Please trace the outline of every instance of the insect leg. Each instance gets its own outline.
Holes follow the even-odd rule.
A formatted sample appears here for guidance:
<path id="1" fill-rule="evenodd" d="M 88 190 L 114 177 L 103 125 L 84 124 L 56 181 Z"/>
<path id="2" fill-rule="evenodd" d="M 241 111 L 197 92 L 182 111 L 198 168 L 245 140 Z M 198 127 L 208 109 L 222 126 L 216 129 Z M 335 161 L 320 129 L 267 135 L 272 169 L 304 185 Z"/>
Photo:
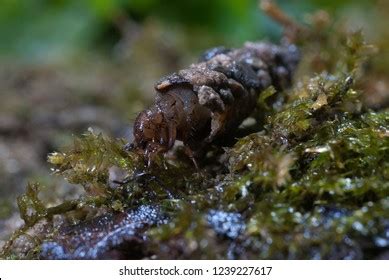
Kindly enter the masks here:
<path id="1" fill-rule="evenodd" d="M 171 149 L 173 146 L 175 142 L 177 135 L 177 130 L 176 125 L 171 122 L 168 125 L 168 149 Z"/>
<path id="2" fill-rule="evenodd" d="M 186 145 L 184 147 L 185 151 L 184 149 L 186 155 L 191 159 L 197 171 L 199 171 L 200 170 L 196 160 L 194 156 L 194 154 L 190 147 Z"/>

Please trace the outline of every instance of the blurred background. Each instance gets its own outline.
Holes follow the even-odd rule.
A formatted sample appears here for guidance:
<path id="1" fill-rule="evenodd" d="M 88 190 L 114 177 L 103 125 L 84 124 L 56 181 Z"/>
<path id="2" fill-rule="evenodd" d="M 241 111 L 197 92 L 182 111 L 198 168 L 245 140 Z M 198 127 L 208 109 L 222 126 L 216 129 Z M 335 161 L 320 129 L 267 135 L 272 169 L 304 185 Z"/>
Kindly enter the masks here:
<path id="1" fill-rule="evenodd" d="M 50 168 L 46 162 L 47 154 L 71 143 L 73 135 L 78 135 L 90 128 L 115 137 L 132 138 L 131 124 L 137 113 L 154 98 L 153 85 L 160 77 L 193 63 L 205 49 L 221 45 L 239 47 L 244 41 L 265 39 L 275 41 L 280 38 L 281 28 L 264 15 L 258 8 L 257 0 L 87 0 L 28 0 L 24 1 L 0 0 L 0 21 L 0 244 L 21 222 L 18 215 L 15 198 L 23 192 L 28 181 L 37 181 L 54 191 L 46 192 L 44 199 L 54 204 L 60 199 L 78 196 L 80 189 L 73 187 L 62 187 L 66 184 L 50 174 Z M 323 9 L 337 20 L 347 22 L 352 28 L 363 28 L 368 39 L 386 51 L 388 44 L 379 38 L 389 35 L 384 25 L 378 34 L 376 25 L 384 23 L 382 7 L 389 7 L 383 1 L 361 0 L 278 0 L 278 4 L 289 14 L 301 22 L 305 21 L 308 14 Z M 381 75 L 385 76 L 388 56 L 383 54 Z M 388 84 L 382 81 L 380 90 L 386 94 Z"/>

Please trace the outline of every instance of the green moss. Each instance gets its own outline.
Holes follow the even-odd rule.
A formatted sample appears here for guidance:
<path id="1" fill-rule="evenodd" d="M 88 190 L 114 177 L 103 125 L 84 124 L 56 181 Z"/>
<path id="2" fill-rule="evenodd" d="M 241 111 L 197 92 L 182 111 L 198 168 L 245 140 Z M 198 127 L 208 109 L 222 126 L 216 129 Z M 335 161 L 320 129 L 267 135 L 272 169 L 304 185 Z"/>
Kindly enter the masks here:
<path id="1" fill-rule="evenodd" d="M 54 152 L 48 156 L 48 161 L 55 166 L 53 169 L 54 173 L 62 175 L 71 183 L 86 186 L 92 183 L 97 184 L 105 184 L 108 177 L 108 168 L 112 166 L 117 166 L 126 170 L 135 170 L 138 162 L 135 154 L 125 152 L 123 148 L 124 142 L 120 140 L 109 139 L 101 134 L 96 134 L 91 130 L 80 137 L 76 138 L 72 147 L 67 152 Z"/>
<path id="2" fill-rule="evenodd" d="M 27 187 L 26 193 L 18 197 L 17 201 L 21 217 L 24 221 L 27 226 L 31 226 L 36 223 L 36 221 L 46 216 L 47 214 L 46 208 L 45 206 L 38 197 L 39 189 L 39 184 L 29 184 Z"/>

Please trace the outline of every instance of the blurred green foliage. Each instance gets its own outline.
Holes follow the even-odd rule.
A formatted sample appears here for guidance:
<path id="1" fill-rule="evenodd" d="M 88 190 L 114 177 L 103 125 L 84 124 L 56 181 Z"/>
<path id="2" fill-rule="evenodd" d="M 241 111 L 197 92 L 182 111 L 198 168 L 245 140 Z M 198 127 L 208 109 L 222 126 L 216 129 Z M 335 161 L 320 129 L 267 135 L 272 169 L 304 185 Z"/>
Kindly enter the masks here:
<path id="1" fill-rule="evenodd" d="M 118 38 L 118 31 L 114 24 L 117 18 L 124 15 L 134 22 L 141 22 L 150 18 L 155 19 L 164 24 L 182 27 L 188 35 L 194 30 L 201 34 L 208 34 L 218 36 L 218 43 L 239 44 L 244 41 L 258 39 L 264 36 L 271 38 L 279 37 L 280 28 L 261 13 L 258 8 L 258 0 L 191 0 L 187 1 L 173 0 L 166 1 L 158 0 L 89 0 L 85 1 L 69 0 L 2 0 L 0 12 L 0 57 L 7 57 L 39 61 L 62 58 L 63 59 L 81 52 L 99 50 L 107 46 L 113 46 Z M 277 1 L 289 14 L 300 17 L 306 13 L 311 12 L 319 7 L 335 11 L 350 6 L 372 6 L 375 1 L 362 0 L 354 1 L 328 1 L 320 0 L 288 1 Z"/>

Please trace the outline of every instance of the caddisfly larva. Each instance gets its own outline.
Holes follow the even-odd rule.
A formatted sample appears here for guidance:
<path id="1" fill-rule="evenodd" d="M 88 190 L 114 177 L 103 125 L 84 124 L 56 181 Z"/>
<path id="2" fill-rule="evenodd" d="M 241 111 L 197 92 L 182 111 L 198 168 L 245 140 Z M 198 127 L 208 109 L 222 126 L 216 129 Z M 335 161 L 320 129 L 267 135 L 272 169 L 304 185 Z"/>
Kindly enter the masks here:
<path id="1" fill-rule="evenodd" d="M 192 151 L 198 151 L 208 144 L 234 133 L 243 120 L 253 112 L 258 97 L 262 91 L 272 85 L 279 91 L 291 85 L 292 76 L 300 59 L 299 51 L 295 45 L 291 44 L 277 45 L 265 42 L 247 42 L 242 48 L 232 49 L 221 47 L 210 49 L 202 55 L 200 61 L 186 69 L 179 71 L 160 80 L 156 85 L 156 98 L 154 104 L 139 114 L 134 122 L 134 141 L 131 146 L 135 150 L 143 154 L 149 166 L 156 154 L 165 153 L 172 148 L 176 140 L 181 140 L 186 148 L 188 155 L 192 157 Z"/>

